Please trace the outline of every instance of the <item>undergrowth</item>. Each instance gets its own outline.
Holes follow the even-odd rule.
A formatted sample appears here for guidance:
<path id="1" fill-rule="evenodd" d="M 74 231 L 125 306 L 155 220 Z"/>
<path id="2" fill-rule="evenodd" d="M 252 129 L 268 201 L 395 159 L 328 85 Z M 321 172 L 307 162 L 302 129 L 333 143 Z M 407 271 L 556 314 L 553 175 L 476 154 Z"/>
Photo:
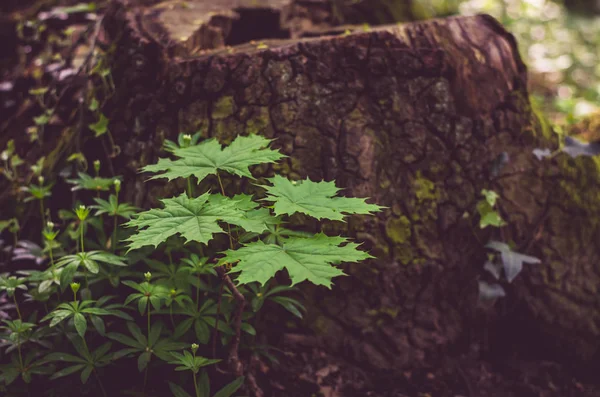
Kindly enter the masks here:
<path id="1" fill-rule="evenodd" d="M 75 381 L 90 386 L 82 389 L 93 395 L 109 396 L 106 375 L 110 366 L 137 368 L 139 379 L 127 379 L 129 393 L 153 395 L 159 373 L 174 396 L 233 396 L 245 384 L 247 393 L 259 395 L 261 388 L 243 363 L 253 354 L 277 362 L 276 349 L 261 343 L 256 331 L 261 328 L 260 314 L 264 307 L 279 307 L 301 320 L 305 311 L 297 285 L 303 281 L 330 288 L 334 277 L 342 276 L 341 263 L 363 261 L 371 256 L 345 237 L 309 232 L 297 227 L 296 220 L 343 221 L 348 215 L 375 213 L 383 208 L 359 198 L 341 197 L 334 182 L 292 181 L 278 175 L 271 178 L 254 179 L 249 167 L 273 163 L 286 156 L 269 147 L 270 140 L 256 135 L 238 137 L 224 149 L 215 138 L 198 142 L 199 136 L 180 135 L 178 142 L 166 141 L 165 148 L 174 158 L 163 158 L 141 170 L 154 175 L 149 179 L 185 180 L 185 192 L 162 200 L 161 207 L 142 211 L 121 200 L 122 178 L 101 178 L 99 161 L 94 163 L 95 177 L 82 172 L 69 181 L 75 190 L 96 192 L 89 202 L 78 202 L 73 210 L 63 209 L 54 214 L 45 205 L 52 197 L 53 185 L 42 177 L 40 165 L 37 180 L 23 189 L 39 211 L 41 244 L 18 240 L 19 220 L 9 219 L 0 224 L 15 240 L 8 249 L 13 263 L 25 258 L 43 268 L 19 269 L 0 275 L 0 289 L 11 300 L 1 307 L 5 318 L 0 335 L 2 363 L 0 381 L 6 395 L 30 394 L 43 379 L 73 378 L 70 390 L 77 390 Z M 187 378 L 164 376 L 167 365 L 192 374 Z M 251 183 L 224 185 L 224 176 Z"/>

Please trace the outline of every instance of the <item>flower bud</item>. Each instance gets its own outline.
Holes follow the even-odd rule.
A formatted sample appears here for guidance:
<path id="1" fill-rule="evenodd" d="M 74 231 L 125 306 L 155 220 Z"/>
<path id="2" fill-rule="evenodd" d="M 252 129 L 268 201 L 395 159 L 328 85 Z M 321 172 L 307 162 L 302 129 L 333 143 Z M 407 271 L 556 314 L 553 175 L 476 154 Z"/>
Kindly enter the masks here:
<path id="1" fill-rule="evenodd" d="M 80 221 L 84 221 L 88 217 L 91 210 L 83 205 L 80 205 L 75 211 L 76 215 Z"/>
<path id="2" fill-rule="evenodd" d="M 150 280 L 152 276 L 153 275 L 149 272 L 145 272 L 147 273 L 144 273 L 144 278 L 147 280 L 145 281 L 150 281 Z"/>
<path id="3" fill-rule="evenodd" d="M 115 190 L 117 194 L 120 192 L 121 188 L 121 181 L 118 179 L 114 179 L 113 183 Z"/>
<path id="4" fill-rule="evenodd" d="M 93 163 L 94 169 L 96 174 L 98 174 L 100 170 L 101 164 L 102 163 L 98 160 L 95 160 Z"/>
<path id="5" fill-rule="evenodd" d="M 196 353 L 199 347 L 199 345 L 195 343 L 194 342 L 191 346 L 191 349 L 194 355 Z"/>
<path id="6" fill-rule="evenodd" d="M 70 287 L 73 293 L 76 295 L 80 288 L 80 283 L 74 282 L 73 281 L 70 285 Z"/>

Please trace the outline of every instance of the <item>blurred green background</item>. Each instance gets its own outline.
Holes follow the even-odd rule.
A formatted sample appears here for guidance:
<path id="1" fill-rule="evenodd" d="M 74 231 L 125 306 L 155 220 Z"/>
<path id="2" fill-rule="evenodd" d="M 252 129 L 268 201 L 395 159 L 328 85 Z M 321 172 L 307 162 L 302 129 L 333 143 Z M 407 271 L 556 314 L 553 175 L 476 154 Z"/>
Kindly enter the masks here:
<path id="1" fill-rule="evenodd" d="M 562 1 L 540 0 L 416 0 L 411 6 L 414 16 L 419 19 L 456 14 L 467 15 L 482 13 L 490 14 L 500 21 L 517 39 L 522 57 L 528 66 L 531 92 L 534 101 L 543 109 L 550 120 L 558 124 L 570 124 L 600 111 L 600 0 L 568 0 Z"/>

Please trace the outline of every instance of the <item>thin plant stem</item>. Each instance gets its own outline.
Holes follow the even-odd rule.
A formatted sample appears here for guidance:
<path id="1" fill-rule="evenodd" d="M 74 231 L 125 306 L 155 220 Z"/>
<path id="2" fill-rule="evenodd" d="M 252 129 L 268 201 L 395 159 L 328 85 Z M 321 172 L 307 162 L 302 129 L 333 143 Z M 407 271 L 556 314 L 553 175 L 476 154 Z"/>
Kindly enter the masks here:
<path id="1" fill-rule="evenodd" d="M 80 246 L 81 252 L 82 254 L 85 250 L 84 249 L 84 236 L 83 225 L 83 221 L 81 221 L 80 224 Z"/>
<path id="2" fill-rule="evenodd" d="M 192 186 L 191 182 L 191 178 L 189 177 L 187 177 L 187 194 L 189 198 L 192 198 L 193 194 Z"/>
<path id="3" fill-rule="evenodd" d="M 147 316 L 147 339 L 149 343 L 150 326 L 151 318 L 151 308 L 149 300 L 147 304 L 148 305 Z"/>
<path id="4" fill-rule="evenodd" d="M 225 196 L 224 185 L 223 187 L 222 181 L 218 172 L 216 173 L 218 181 L 222 195 Z"/>
<path id="5" fill-rule="evenodd" d="M 106 397 L 107 397 L 107 394 L 104 387 L 100 377 L 99 376 L 97 372 L 96 368 L 94 368 L 93 371 L 97 380 L 99 386 L 101 390 L 103 396 Z"/>
<path id="6" fill-rule="evenodd" d="M 112 242 L 111 246 L 113 254 L 116 250 L 117 238 L 116 239 L 117 230 L 117 226 L 118 220 L 117 222 L 117 217 L 116 214 L 113 218 L 113 225 Z"/>
<path id="7" fill-rule="evenodd" d="M 145 389 L 147 382 L 148 371 L 149 363 L 147 363 L 145 370 L 144 376 L 143 387 L 142 391 L 145 391 Z"/>
<path id="8" fill-rule="evenodd" d="M 235 333 L 231 341 L 230 346 L 228 360 L 229 368 L 235 375 L 237 377 L 243 376 L 244 370 L 243 365 L 239 357 L 239 347 L 241 336 L 241 327 L 243 310 L 246 304 L 246 299 L 240 292 L 227 274 L 224 268 L 221 266 L 216 268 L 216 270 L 223 283 L 228 287 L 237 303 L 233 318 L 233 326 Z"/>
<path id="9" fill-rule="evenodd" d="M 151 319 L 151 309 L 150 302 L 148 299 L 147 306 L 147 341 L 148 345 L 147 348 L 150 349 L 149 342 L 150 329 Z M 149 362 L 148 362 L 145 369 L 144 380 L 143 386 L 143 390 L 145 390 L 147 383 L 148 370 L 149 366 Z"/>
<path id="10" fill-rule="evenodd" d="M 22 355 L 20 339 L 20 333 L 17 333 L 17 346 L 19 361 L 21 373 L 22 371 L 23 373 L 24 367 Z"/>
<path id="11" fill-rule="evenodd" d="M 228 232 L 227 233 L 229 237 L 230 250 L 231 248 L 233 251 L 233 240 L 231 231 L 230 226 L 231 225 L 227 224 L 227 228 Z M 221 192 L 222 195 L 225 196 L 225 192 L 222 181 L 218 172 L 216 173 Z"/>
<path id="12" fill-rule="evenodd" d="M 221 304 L 223 289 L 223 281 L 225 277 L 221 276 L 221 286 L 219 292 L 218 300 L 217 311 L 215 326 L 215 332 L 213 338 L 212 344 L 212 348 L 213 358 L 217 357 L 216 356 L 216 349 L 217 337 L 219 332 L 218 328 L 219 322 L 219 318 L 221 311 Z M 230 227 L 228 223 L 227 225 L 229 240 L 230 249 L 234 250 L 233 249 L 233 242 Z M 218 181 L 221 191 L 222 195 L 225 196 L 224 188 L 219 174 L 217 171 L 217 177 Z M 237 346 L 236 349 L 237 352 Z"/>
<path id="13" fill-rule="evenodd" d="M 53 255 L 53 250 L 51 245 L 50 243 L 48 247 L 49 249 L 49 256 L 52 272 L 53 278 L 55 275 L 55 267 Z"/>
<path id="14" fill-rule="evenodd" d="M 193 371 L 193 378 L 195 393 L 196 397 L 200 397 L 200 393 L 197 384 L 196 373 L 197 372 Z M 195 354 L 194 352 L 194 356 L 195 358 Z"/>
<path id="15" fill-rule="evenodd" d="M 23 321 L 22 320 L 22 318 L 18 303 L 16 299 L 16 294 L 13 294 L 13 301 L 15 305 L 16 311 L 18 315 L 19 320 Z"/>
<path id="16" fill-rule="evenodd" d="M 117 214 L 115 213 L 113 217 L 113 227 L 112 242 L 111 246 L 113 254 L 116 250 L 116 248 L 117 240 L 116 242 L 117 226 L 117 222 L 118 224 L 117 218 Z M 119 193 L 117 189 L 115 196 L 116 196 L 116 209 L 118 209 L 119 203 Z"/>
<path id="17" fill-rule="evenodd" d="M 82 337 L 83 343 L 85 348 L 88 353 L 90 353 L 87 343 L 84 337 Z"/>
<path id="18" fill-rule="evenodd" d="M 107 395 L 101 380 L 97 372 L 95 367 L 94 366 L 93 371 L 99 385 L 103 396 L 106 397 L 107 397 Z M 85 348 L 89 355 L 90 354 L 91 354 L 86 341 L 85 338 L 82 337 L 83 343 Z"/>
<path id="19" fill-rule="evenodd" d="M 20 338 L 20 333 L 17 333 L 17 345 L 19 360 L 20 366 L 20 370 L 23 371 L 24 369 L 21 347 Z M 22 324 L 22 318 L 18 303 L 16 299 L 16 294 L 13 294 L 13 299 L 18 316 L 18 317 L 21 322 L 21 326 Z"/>
<path id="20" fill-rule="evenodd" d="M 41 199 L 39 200 L 40 204 L 40 211 L 42 219 L 42 225 L 46 225 L 45 214 L 45 210 L 44 206 L 43 199 Z M 42 228 L 43 230 L 43 227 Z"/>

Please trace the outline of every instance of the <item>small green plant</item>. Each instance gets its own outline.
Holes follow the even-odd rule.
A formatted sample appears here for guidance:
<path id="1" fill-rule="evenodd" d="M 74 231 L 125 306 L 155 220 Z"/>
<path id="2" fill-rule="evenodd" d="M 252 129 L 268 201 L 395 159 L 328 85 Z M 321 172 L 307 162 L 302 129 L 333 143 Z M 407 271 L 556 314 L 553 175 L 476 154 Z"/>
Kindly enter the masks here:
<path id="1" fill-rule="evenodd" d="M 216 176 L 221 193 L 206 192 L 196 197 L 191 197 L 190 193 L 162 200 L 164 208 L 150 210 L 137 214 L 126 224 L 138 230 L 128 239 L 130 251 L 149 245 L 157 247 L 172 236 L 180 235 L 187 241 L 208 245 L 217 233 L 228 233 L 230 247 L 216 263 L 221 276 L 238 302 L 238 309 L 235 314 L 234 325 L 235 334 L 230 352 L 230 363 L 233 368 L 239 368 L 237 361 L 237 352 L 242 324 L 242 316 L 245 300 L 229 277 L 239 273 L 235 281 L 238 286 L 256 282 L 263 285 L 273 278 L 278 271 L 286 269 L 293 285 L 306 280 L 330 288 L 333 278 L 344 274 L 336 265 L 343 262 L 357 262 L 371 257 L 368 253 L 358 250 L 358 245 L 341 236 L 329 236 L 319 233 L 308 236 L 281 237 L 274 242 L 265 243 L 258 236 L 269 230 L 269 226 L 283 224 L 283 218 L 300 212 L 319 220 L 327 219 L 341 221 L 349 214 L 369 214 L 379 211 L 382 207 L 366 203 L 364 199 L 342 197 L 338 196 L 339 191 L 334 182 L 292 181 L 279 176 L 267 179 L 269 185 L 258 185 L 265 190 L 265 197 L 258 199 L 246 194 L 227 196 L 221 178 L 223 172 L 246 178 L 253 179 L 249 166 L 274 162 L 284 157 L 278 151 L 266 148 L 271 141 L 263 137 L 253 135 L 245 137 L 238 137 L 225 149 L 213 138 L 196 145 L 171 148 L 176 160 L 160 159 L 157 164 L 144 167 L 144 171 L 156 173 L 151 179 L 165 178 L 169 180 L 194 177 L 198 185 L 210 176 Z M 258 234 L 253 240 L 236 246 L 230 227 L 224 229 L 220 223 L 237 226 L 248 232 Z"/>
<path id="2" fill-rule="evenodd" d="M 19 168 L 24 162 L 22 158 L 16 153 L 14 141 L 12 139 L 8 141 L 7 147 L 0 153 L 0 159 L 4 166 L 0 169 L 2 174 L 10 181 L 17 181 L 19 177 Z"/>
<path id="3" fill-rule="evenodd" d="M 484 246 L 488 251 L 487 260 L 482 267 L 484 278 L 478 280 L 479 302 L 486 306 L 491 306 L 500 298 L 506 296 L 506 291 L 502 284 L 505 281 L 510 284 L 521 271 L 524 263 L 536 264 L 540 263 L 540 259 L 513 251 L 509 245 L 499 241 L 491 240 Z M 494 228 L 501 228 L 507 225 L 497 210 L 497 203 L 500 196 L 494 190 L 483 189 L 480 194 L 484 197 L 476 205 L 476 209 L 479 215 L 479 229 L 484 229 L 490 226 Z M 497 177 L 504 166 L 508 165 L 509 157 L 507 153 L 503 152 L 491 163 L 490 174 L 493 178 Z M 486 277 L 492 276 L 493 281 L 486 281 Z"/>
<path id="4" fill-rule="evenodd" d="M 484 189 L 483 189 L 481 193 L 484 199 L 477 203 L 477 210 L 480 216 L 480 228 L 486 228 L 487 226 L 500 227 L 506 224 L 500 215 L 495 208 L 497 200 L 499 196 L 496 192 Z"/>
<path id="5" fill-rule="evenodd" d="M 216 359 L 209 359 L 195 355 L 200 345 L 194 344 L 191 345 L 191 353 L 186 350 L 182 353 L 172 352 L 173 359 L 169 363 L 178 366 L 174 369 L 177 371 L 191 371 L 193 376 L 193 382 L 195 390 L 195 396 L 200 397 L 201 395 L 198 387 L 197 374 L 202 367 L 221 361 Z M 182 395 L 183 390 L 178 390 L 178 393 L 173 393 Z M 173 384 L 171 384 L 171 389 L 174 390 Z"/>
<path id="6" fill-rule="evenodd" d="M 142 211 L 121 200 L 122 178 L 102 176 L 101 161 L 93 161 L 93 176 L 80 171 L 76 179 L 67 179 L 77 197 L 70 210 L 46 208 L 43 201 L 51 196 L 54 186 L 41 177 L 43 160 L 33 172 L 38 182 L 23 189 L 31 200 L 39 201 L 42 220 L 41 245 L 26 241 L 17 242 L 18 219 L 3 220 L 0 227 L 15 234 L 15 257 L 33 259 L 41 268 L 0 276 L 0 289 L 13 301 L 16 318 L 4 321 L 0 331 L 1 346 L 7 347 L 0 354 L 7 364 L 0 366 L 0 384 L 19 390 L 27 389 L 27 383 L 39 375 L 52 380 L 77 376 L 83 385 L 91 380 L 102 395 L 110 395 L 112 385 L 102 381 L 105 366 L 135 364 L 144 377 L 131 385 L 132 393 L 147 390 L 158 381 L 148 375 L 162 366 L 173 363 L 176 371 L 190 371 L 192 376 L 177 383 L 169 382 L 169 388 L 175 397 L 187 396 L 192 388 L 196 397 L 230 397 L 246 383 L 250 391 L 258 388 L 250 373 L 246 375 L 239 350 L 277 362 L 276 349 L 255 340 L 261 329 L 261 312 L 266 307 L 281 308 L 290 313 L 290 318 L 302 319 L 306 309 L 298 298 L 301 291 L 296 284 L 306 281 L 331 288 L 333 279 L 344 274 L 340 267 L 343 262 L 358 262 L 372 257 L 347 237 L 326 235 L 317 225 L 324 221 L 342 222 L 352 214 L 371 215 L 382 208 L 363 199 L 343 197 L 334 182 L 291 181 L 281 176 L 253 179 L 252 167 L 282 160 L 285 156 L 269 147 L 270 140 L 254 135 L 237 138 L 225 148 L 215 139 L 200 141 L 200 133 L 180 135 L 176 142 L 165 141 L 165 149 L 175 157 L 144 167 L 143 171 L 154 173 L 151 179 L 185 179 L 185 191 L 162 200 L 162 207 Z M 225 361 L 234 379 L 217 380 L 223 387 L 213 392 L 206 367 Z M 70 159 L 84 166 L 88 161 L 79 153 Z M 295 228 L 296 219 L 303 219 L 303 231 Z M 285 280 L 282 285 L 274 279 L 277 273 Z M 315 220 L 310 232 L 306 218 Z M 14 150 L 4 155 L 9 163 Z M 241 186 L 250 186 L 252 195 Z"/>

